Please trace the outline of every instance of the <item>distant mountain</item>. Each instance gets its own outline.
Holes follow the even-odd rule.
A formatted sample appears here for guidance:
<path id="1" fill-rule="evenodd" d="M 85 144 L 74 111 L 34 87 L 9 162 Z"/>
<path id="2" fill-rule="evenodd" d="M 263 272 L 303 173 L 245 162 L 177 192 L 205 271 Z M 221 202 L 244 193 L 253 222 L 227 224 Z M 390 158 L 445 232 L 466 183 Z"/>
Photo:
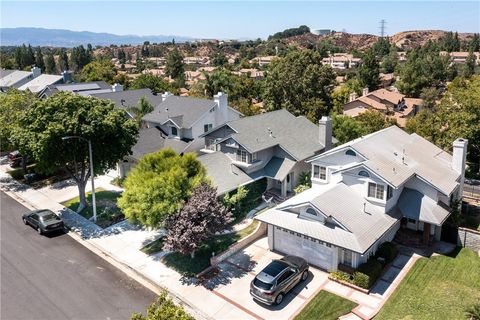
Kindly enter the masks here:
<path id="1" fill-rule="evenodd" d="M 182 42 L 194 40 L 193 38 L 185 37 L 181 36 L 165 35 L 139 36 L 135 35 L 118 35 L 107 33 L 99 33 L 84 31 L 75 31 L 59 29 L 31 28 L 24 27 L 20 28 L 0 28 L 0 46 L 13 46 L 25 44 L 30 44 L 33 46 L 42 46 L 71 47 L 81 45 L 85 45 L 89 43 L 93 45 L 108 45 L 113 44 L 117 45 L 126 44 L 142 44 L 146 41 L 153 43 L 169 42 L 173 39 L 177 42 Z"/>

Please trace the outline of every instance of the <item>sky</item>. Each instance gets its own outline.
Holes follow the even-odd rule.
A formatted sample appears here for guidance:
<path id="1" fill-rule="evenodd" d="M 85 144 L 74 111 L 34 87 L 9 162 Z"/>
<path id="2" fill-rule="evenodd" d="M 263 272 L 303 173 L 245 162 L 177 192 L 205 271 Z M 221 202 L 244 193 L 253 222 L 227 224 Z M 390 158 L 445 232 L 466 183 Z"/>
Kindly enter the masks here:
<path id="1" fill-rule="evenodd" d="M 245 1 L 241 2 L 231 1 L 178 1 L 174 2 L 158 1 L 50 1 L 0 1 L 0 26 L 4 28 L 11 27 L 38 27 L 112 33 L 117 34 L 189 36 L 195 38 L 237 39 L 252 38 L 265 38 L 274 33 L 288 28 L 306 25 L 313 29 L 327 29 L 357 33 L 379 34 L 379 20 L 386 19 L 386 34 L 391 35 L 399 31 L 429 29 L 434 29 L 463 32 L 480 32 L 480 1 L 324 1 Z"/>

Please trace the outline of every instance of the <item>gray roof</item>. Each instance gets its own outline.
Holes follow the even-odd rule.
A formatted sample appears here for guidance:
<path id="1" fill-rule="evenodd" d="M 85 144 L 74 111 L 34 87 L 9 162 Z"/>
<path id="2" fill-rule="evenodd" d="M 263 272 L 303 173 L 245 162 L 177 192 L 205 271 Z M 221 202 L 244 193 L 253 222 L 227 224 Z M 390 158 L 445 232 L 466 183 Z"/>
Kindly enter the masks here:
<path id="1" fill-rule="evenodd" d="M 43 74 L 41 74 L 35 78 L 19 87 L 18 89 L 21 90 L 27 90 L 27 89 L 33 93 L 37 93 L 41 91 L 46 87 L 53 84 L 63 81 L 63 77 L 59 75 Z"/>
<path id="2" fill-rule="evenodd" d="M 230 136 L 250 152 L 255 152 L 276 146 L 278 145 L 298 161 L 303 160 L 316 154 L 325 148 L 319 141 L 319 127 L 302 116 L 296 117 L 284 109 L 279 110 L 231 121 L 226 124 L 236 132 Z"/>
<path id="3" fill-rule="evenodd" d="M 178 153 L 182 153 L 188 147 L 189 143 L 185 141 L 177 139 L 166 138 L 164 134 L 157 128 L 153 127 L 154 128 L 144 128 L 139 130 L 139 136 L 136 144 L 132 148 L 132 154 L 130 157 L 138 161 L 147 154 L 156 152 L 160 150 L 165 148 L 169 148 Z"/>
<path id="4" fill-rule="evenodd" d="M 2 78 L 15 71 L 16 70 L 0 69 L 0 78 Z"/>
<path id="5" fill-rule="evenodd" d="M 335 148 L 321 155 L 312 158 L 308 161 L 313 161 L 329 155 L 341 149 L 352 148 L 368 160 L 361 163 L 373 172 L 377 174 L 395 187 L 398 187 L 414 175 L 418 176 L 437 188 L 442 192 L 447 195 L 454 191 L 458 184 L 457 180 L 461 174 L 452 169 L 451 164 L 452 156 L 425 139 L 416 134 L 409 134 L 396 126 L 390 127 L 351 141 Z"/>
<path id="6" fill-rule="evenodd" d="M 153 95 L 150 89 L 139 89 L 135 90 L 129 90 L 113 92 L 101 93 L 92 93 L 89 95 L 102 99 L 108 99 L 114 102 L 117 108 L 127 109 L 128 107 L 137 106 L 141 98 L 145 97 L 152 106 L 154 107 L 161 103 L 162 99 L 161 96 Z"/>
<path id="7" fill-rule="evenodd" d="M 29 76 L 32 76 L 32 72 L 28 71 L 13 70 L 15 71 L 11 72 L 0 78 L 0 87 L 9 87 L 13 86 Z"/>
<path id="8" fill-rule="evenodd" d="M 294 231 L 331 244 L 360 253 L 364 253 L 387 231 L 401 218 L 398 211 L 394 210 L 390 213 L 385 214 L 377 207 L 369 204 L 366 200 L 342 182 L 332 188 L 314 197 L 309 201 L 304 201 L 304 197 L 294 197 L 288 200 L 278 207 L 270 210 L 256 217 L 260 221 Z M 311 205 L 328 217 L 330 217 L 346 229 L 330 224 L 325 224 L 319 221 L 301 218 L 298 213 L 289 211 L 289 208 L 300 205 Z M 306 191 L 307 195 L 314 195 L 319 191 L 313 188 Z"/>
<path id="9" fill-rule="evenodd" d="M 144 116 L 143 120 L 155 123 L 164 124 L 168 119 L 175 118 L 178 122 L 181 117 L 181 128 L 189 128 L 204 114 L 217 104 L 212 100 L 187 97 L 183 97 L 171 95 L 167 97 L 164 101 L 157 105 L 154 111 Z"/>
<path id="10" fill-rule="evenodd" d="M 223 194 L 233 190 L 242 185 L 245 185 L 255 180 L 250 176 L 234 165 L 229 157 L 221 152 L 215 152 L 202 155 L 197 158 L 203 164 L 207 171 L 207 173 L 213 184 L 217 189 L 217 194 Z"/>
<path id="11" fill-rule="evenodd" d="M 404 188 L 397 203 L 398 208 L 405 217 L 433 224 L 438 226 L 442 225 L 445 220 L 449 215 L 450 211 L 435 202 L 435 201 L 419 192 L 419 191 L 408 188 Z"/>
<path id="12" fill-rule="evenodd" d="M 272 157 L 268 163 L 260 170 L 251 173 L 250 176 L 255 179 L 262 177 L 269 177 L 278 180 L 284 180 L 285 178 L 292 169 L 295 166 L 296 162 L 286 158 Z"/>
<path id="13" fill-rule="evenodd" d="M 57 84 L 49 85 L 43 90 L 42 94 L 48 97 L 53 95 L 61 91 L 65 91 L 72 92 L 76 93 L 87 92 L 91 93 L 98 92 L 98 90 L 107 90 L 111 91 L 111 86 L 104 81 L 94 81 L 92 82 L 73 83 L 63 84 Z"/>

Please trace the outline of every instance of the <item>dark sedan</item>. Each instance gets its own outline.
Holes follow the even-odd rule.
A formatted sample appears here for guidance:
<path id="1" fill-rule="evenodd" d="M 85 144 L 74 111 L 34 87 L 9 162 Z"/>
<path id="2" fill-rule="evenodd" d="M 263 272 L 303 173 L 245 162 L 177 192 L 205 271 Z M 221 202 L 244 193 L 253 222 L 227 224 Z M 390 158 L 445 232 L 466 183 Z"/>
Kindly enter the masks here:
<path id="1" fill-rule="evenodd" d="M 287 256 L 279 260 L 274 260 L 257 275 L 252 281 L 250 287 L 250 293 L 256 300 L 269 305 L 276 304 L 280 304 L 287 293 L 301 281 L 305 281 L 308 277 L 308 264 L 305 259 L 294 256 Z"/>
<path id="2" fill-rule="evenodd" d="M 60 217 L 59 217 L 53 212 L 47 209 L 43 209 L 41 210 L 37 210 L 26 213 L 22 216 L 23 221 L 26 225 L 30 225 L 36 229 L 39 234 L 42 234 L 60 230 L 64 231 L 64 223 Z"/>

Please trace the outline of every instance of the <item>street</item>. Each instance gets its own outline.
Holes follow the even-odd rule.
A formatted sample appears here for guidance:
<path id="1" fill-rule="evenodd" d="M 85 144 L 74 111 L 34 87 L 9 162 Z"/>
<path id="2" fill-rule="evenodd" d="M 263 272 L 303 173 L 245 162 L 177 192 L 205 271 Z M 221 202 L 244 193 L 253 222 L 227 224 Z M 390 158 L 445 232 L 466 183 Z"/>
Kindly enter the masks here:
<path id="1" fill-rule="evenodd" d="M 1 261 L 1 298 L 0 319 L 129 319 L 133 312 L 145 312 L 147 307 L 155 298 L 155 294 L 118 270 L 67 235 L 62 233 L 49 236 L 41 236 L 32 228 L 23 224 L 20 215 L 29 210 L 1 191 L 0 208 L 1 226 L 0 239 Z"/>

